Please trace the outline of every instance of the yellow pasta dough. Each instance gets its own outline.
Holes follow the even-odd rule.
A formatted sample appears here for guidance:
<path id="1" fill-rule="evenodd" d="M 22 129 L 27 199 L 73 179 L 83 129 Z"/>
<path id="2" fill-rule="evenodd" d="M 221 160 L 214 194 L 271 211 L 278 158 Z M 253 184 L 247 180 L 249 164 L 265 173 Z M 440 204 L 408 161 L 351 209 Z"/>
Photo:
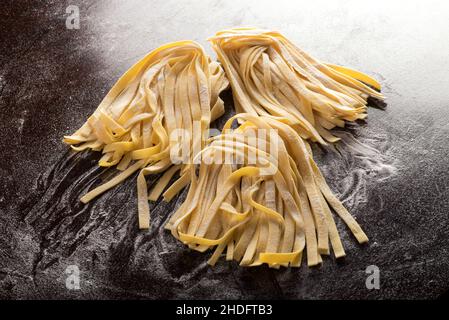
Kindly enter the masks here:
<path id="1" fill-rule="evenodd" d="M 86 203 L 138 171 L 137 186 L 139 227 L 143 229 L 150 227 L 149 201 L 156 201 L 161 195 L 168 202 L 185 187 L 189 186 L 187 197 L 165 226 L 174 236 L 192 249 L 202 252 L 214 248 L 209 264 L 214 265 L 225 251 L 226 260 L 236 260 L 243 266 L 256 266 L 266 264 L 273 268 L 284 266 L 299 267 L 305 252 L 308 266 L 320 265 L 323 256 L 332 252 L 336 258 L 344 257 L 345 253 L 334 218 L 335 214 L 345 223 L 359 243 L 367 242 L 368 238 L 356 221 L 331 191 L 313 158 L 308 140 L 324 144 L 339 140 L 329 132 L 336 126 L 343 127 L 345 122 L 366 118 L 367 97 L 383 99 L 378 82 L 367 75 L 349 68 L 320 62 L 296 46 L 278 32 L 252 28 L 239 28 L 219 32 L 210 40 L 221 64 L 210 60 L 200 45 L 192 41 L 183 41 L 167 44 L 151 52 L 129 69 L 116 83 L 84 125 L 72 135 L 63 138 L 76 152 L 88 149 L 103 152 L 99 165 L 103 167 L 115 167 L 121 172 L 109 181 L 85 194 L 80 200 Z M 210 123 L 224 113 L 224 105 L 218 94 L 231 84 L 237 115 L 227 121 L 220 135 L 208 139 Z M 153 189 L 148 193 L 145 175 L 163 173 Z M 169 187 L 170 182 L 177 173 L 180 177 Z M 240 125 L 232 130 L 235 121 Z"/>
<path id="2" fill-rule="evenodd" d="M 321 255 L 328 255 L 332 249 L 337 258 L 345 255 L 331 209 L 344 221 L 360 244 L 369 240 L 356 221 L 332 193 L 326 183 L 312 157 L 311 150 L 306 143 L 286 122 L 271 116 L 259 116 L 248 114 L 237 114 L 227 122 L 221 135 L 214 137 L 199 155 L 201 159 L 197 175 L 195 168 L 190 167 L 191 183 L 186 200 L 171 218 L 166 227 L 177 238 L 194 250 L 203 251 L 216 247 L 209 261 L 212 266 L 226 249 L 226 260 L 234 259 L 244 266 L 254 266 L 266 263 L 271 267 L 288 266 L 300 267 L 303 252 L 307 252 L 307 265 L 314 266 L 322 262 Z M 242 120 L 243 124 L 235 130 L 230 130 L 231 124 L 236 118 Z M 271 132 L 262 136 L 261 132 Z"/>
<path id="3" fill-rule="evenodd" d="M 188 184 L 190 176 L 185 174 L 192 162 L 191 158 L 204 147 L 210 123 L 224 113 L 224 104 L 218 94 L 228 86 L 228 82 L 220 65 L 209 58 L 200 45 L 192 41 L 182 41 L 165 45 L 151 52 L 133 66 L 119 79 L 84 125 L 72 135 L 64 137 L 64 142 L 70 144 L 74 150 L 79 151 L 87 149 L 102 151 L 103 155 L 99 162 L 102 167 L 116 166 L 122 172 L 106 183 L 94 189 L 82 197 L 80 201 L 87 202 L 121 182 L 135 172 L 140 170 L 137 180 L 138 194 L 139 228 L 149 228 L 149 210 L 147 188 L 145 175 L 162 172 L 168 170 L 150 194 L 151 201 L 157 199 L 177 171 L 181 172 L 181 177 L 174 188 L 167 190 L 166 198 L 171 198 L 184 186 Z M 187 146 L 184 150 L 188 150 L 187 159 L 182 164 L 173 166 L 173 155 L 182 145 Z M 182 135 L 175 134 L 177 129 L 182 129 Z"/>
<path id="4" fill-rule="evenodd" d="M 210 40 L 215 51 L 226 72 L 228 78 L 232 87 L 235 107 L 237 112 L 243 112 L 255 115 L 271 115 L 285 118 L 289 123 L 303 138 L 322 143 L 333 142 L 339 140 L 328 131 L 336 126 L 343 127 L 346 121 L 353 121 L 366 118 L 366 110 L 367 98 L 371 96 L 378 99 L 383 99 L 383 95 L 365 84 L 380 90 L 380 86 L 378 82 L 363 73 L 343 67 L 323 63 L 306 53 L 278 32 L 252 28 L 239 28 L 219 32 Z"/>

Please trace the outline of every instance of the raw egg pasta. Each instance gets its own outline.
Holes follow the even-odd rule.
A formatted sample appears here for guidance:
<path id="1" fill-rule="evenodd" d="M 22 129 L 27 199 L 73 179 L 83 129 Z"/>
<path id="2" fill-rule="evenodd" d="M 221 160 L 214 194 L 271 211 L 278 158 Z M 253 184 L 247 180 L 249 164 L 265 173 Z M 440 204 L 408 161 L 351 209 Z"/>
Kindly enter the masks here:
<path id="1" fill-rule="evenodd" d="M 149 210 L 147 184 L 144 176 L 167 171 L 151 191 L 149 199 L 156 200 L 168 184 L 172 176 L 179 170 L 180 179 L 163 194 L 166 199 L 170 199 L 189 183 L 188 167 L 193 163 L 189 159 L 193 158 L 205 145 L 210 122 L 221 116 L 224 111 L 224 105 L 218 94 L 228 86 L 228 82 L 220 65 L 209 58 L 200 45 L 192 41 L 182 41 L 165 45 L 151 52 L 133 66 L 119 79 L 84 125 L 72 135 L 64 137 L 64 142 L 70 144 L 75 151 L 90 149 L 103 152 L 99 165 L 103 167 L 115 167 L 122 172 L 109 181 L 85 194 L 80 200 L 85 203 L 118 184 L 135 172 L 140 170 L 137 180 L 139 223 L 140 228 L 149 228 Z M 183 163 L 174 165 L 171 158 L 180 146 L 188 146 L 183 149 L 189 151 Z M 179 135 L 174 131 L 182 129 L 183 134 Z"/>
<path id="2" fill-rule="evenodd" d="M 379 99 L 383 99 L 383 95 L 365 84 L 380 90 L 380 84 L 372 78 L 360 72 L 344 67 L 323 63 L 302 50 L 278 32 L 252 28 L 239 28 L 219 32 L 209 39 L 224 69 L 232 87 L 234 102 L 237 113 L 243 112 L 255 115 L 271 115 L 286 118 L 290 124 L 303 138 L 322 143 L 333 142 L 339 140 L 328 131 L 336 126 L 343 127 L 346 121 L 353 121 L 366 118 L 366 102 L 369 96 Z"/>

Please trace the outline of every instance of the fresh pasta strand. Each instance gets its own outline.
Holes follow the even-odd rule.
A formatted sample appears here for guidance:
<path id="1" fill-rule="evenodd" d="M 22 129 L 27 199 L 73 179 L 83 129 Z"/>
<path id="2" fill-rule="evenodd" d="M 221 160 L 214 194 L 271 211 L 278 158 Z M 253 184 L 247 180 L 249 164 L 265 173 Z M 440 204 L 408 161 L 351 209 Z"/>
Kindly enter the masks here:
<path id="1" fill-rule="evenodd" d="M 227 260 L 235 260 L 242 266 L 257 266 L 265 263 L 272 268 L 301 266 L 304 257 L 310 267 L 324 262 L 321 256 L 333 254 L 337 259 L 346 255 L 334 217 L 343 221 L 359 243 L 366 243 L 369 239 L 355 219 L 332 192 L 316 164 L 308 140 L 324 144 L 339 141 L 330 130 L 337 126 L 343 128 L 346 122 L 366 118 L 367 97 L 383 99 L 378 82 L 367 75 L 349 68 L 321 62 L 302 50 L 278 32 L 252 28 L 238 28 L 219 32 L 210 40 L 221 64 L 210 60 L 200 45 L 193 41 L 182 41 L 166 44 L 151 52 L 135 64 L 117 81 L 92 115 L 74 134 L 63 138 L 77 152 L 88 149 L 103 152 L 98 164 L 103 167 L 115 167 L 120 171 L 114 178 L 83 195 L 80 200 L 85 204 L 137 172 L 138 228 L 145 229 L 150 227 L 149 201 L 155 201 L 161 196 L 168 202 L 185 187 L 189 188 L 186 198 L 164 227 L 191 249 L 201 252 L 215 249 L 207 263 L 214 265 L 223 254 Z M 224 113 L 224 104 L 218 95 L 231 84 L 237 114 L 226 122 L 220 135 L 208 139 L 210 123 Z M 149 192 L 145 176 L 162 172 L 154 188 Z M 240 124 L 236 129 L 231 129 L 235 120 Z M 180 177 L 173 183 L 169 183 L 176 174 Z"/>
<path id="2" fill-rule="evenodd" d="M 189 182 L 190 176 L 184 174 L 192 163 L 191 159 L 204 147 L 210 123 L 224 113 L 224 105 L 218 94 L 228 86 L 228 82 L 220 65 L 209 58 L 198 43 L 191 41 L 181 41 L 164 45 L 148 54 L 134 65 L 119 79 L 84 125 L 72 135 L 64 137 L 64 142 L 71 145 L 76 152 L 88 149 L 102 151 L 103 155 L 99 162 L 100 166 L 107 167 L 116 166 L 121 172 L 111 180 L 85 194 L 81 199 L 85 204 L 102 193 L 120 183 L 134 173 L 140 171 L 137 180 L 138 197 L 139 227 L 143 229 L 148 228 L 150 222 L 148 198 L 155 201 L 168 184 L 170 179 L 177 171 L 181 172 L 181 180 L 176 189 L 170 189 L 170 199 Z M 168 171 L 148 197 L 145 175 L 161 172 Z M 173 158 L 181 150 L 188 151 L 181 164 L 173 166 Z M 181 135 L 175 134 L 179 128 L 183 130 Z"/>
<path id="3" fill-rule="evenodd" d="M 336 126 L 343 127 L 346 121 L 353 121 L 365 118 L 367 101 L 368 96 L 383 100 L 383 95 L 370 87 L 380 90 L 380 84 L 372 78 L 360 72 L 344 67 L 323 63 L 302 50 L 278 32 L 274 31 L 252 28 L 237 28 L 218 32 L 209 39 L 226 73 L 232 88 L 237 111 L 258 115 L 270 115 L 281 117 L 297 131 L 301 137 L 322 143 L 333 142 L 340 140 L 328 131 Z"/>
<path id="4" fill-rule="evenodd" d="M 236 260 L 243 266 L 256 266 L 264 263 L 274 268 L 285 266 L 300 267 L 303 252 L 307 252 L 307 266 L 315 266 L 322 262 L 321 255 L 329 255 L 332 248 L 336 259 L 346 255 L 342 245 L 331 209 L 344 221 L 361 244 L 369 240 L 356 221 L 347 211 L 338 199 L 331 192 L 312 157 L 310 148 L 300 135 L 281 119 L 270 116 L 259 116 L 246 113 L 233 116 L 225 125 L 222 134 L 213 138 L 197 157 L 201 157 L 198 174 L 193 166 L 189 168 L 194 178 L 185 201 L 173 215 L 166 226 L 174 236 L 192 249 L 202 252 L 208 249 L 216 248 L 208 262 L 213 266 L 226 249 L 226 260 Z M 243 124 L 235 130 L 231 130 L 231 125 L 236 118 L 242 120 Z M 270 135 L 261 135 L 269 131 Z"/>

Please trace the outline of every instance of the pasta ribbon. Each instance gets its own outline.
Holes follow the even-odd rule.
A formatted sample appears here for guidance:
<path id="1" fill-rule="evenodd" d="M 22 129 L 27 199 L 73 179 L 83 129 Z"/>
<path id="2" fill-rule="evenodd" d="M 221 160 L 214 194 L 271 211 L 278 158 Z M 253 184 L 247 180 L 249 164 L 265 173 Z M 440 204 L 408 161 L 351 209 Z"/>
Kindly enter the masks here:
<path id="1" fill-rule="evenodd" d="M 186 198 L 164 227 L 189 248 L 202 252 L 215 249 L 208 263 L 214 265 L 225 251 L 226 260 L 236 260 L 241 266 L 300 267 L 304 253 L 309 267 L 322 263 L 322 256 L 333 254 L 337 259 L 346 255 L 335 220 L 336 215 L 345 223 L 359 243 L 367 242 L 368 238 L 358 223 L 330 189 L 313 158 L 309 141 L 325 144 L 339 141 L 330 130 L 337 126 L 344 127 L 346 122 L 365 118 L 368 98 L 383 99 L 379 82 L 364 73 L 345 67 L 321 62 L 295 45 L 279 32 L 253 28 L 237 28 L 219 32 L 209 39 L 220 63 L 211 60 L 200 45 L 193 41 L 182 41 L 166 44 L 146 55 L 133 66 L 117 81 L 92 115 L 74 134 L 63 138 L 77 153 L 87 149 L 103 152 L 98 166 L 117 168 L 121 173 L 81 197 L 82 202 L 87 203 L 137 172 L 138 220 L 141 230 L 150 227 L 149 201 L 157 201 L 162 194 L 165 201 L 171 201 L 184 187 L 189 186 Z M 210 123 L 224 114 L 224 104 L 219 94 L 231 85 L 237 114 L 226 122 L 220 135 L 208 138 Z M 163 173 L 154 188 L 148 193 L 146 175 Z M 175 175 L 180 175 L 176 181 L 170 184 Z"/>
<path id="2" fill-rule="evenodd" d="M 282 119 L 271 116 L 260 116 L 247 113 L 236 114 L 226 123 L 224 132 L 210 141 L 201 153 L 201 161 L 198 170 L 191 166 L 190 174 L 195 177 L 192 181 L 185 201 L 173 215 L 166 226 L 174 236 L 192 249 L 202 252 L 206 250 L 216 248 L 208 262 L 213 266 L 225 249 L 227 260 L 236 260 L 243 266 L 256 266 L 264 263 L 274 268 L 285 266 L 300 267 L 303 252 L 307 252 L 307 264 L 312 267 L 322 262 L 322 255 L 329 255 L 332 249 L 336 258 L 346 256 L 337 229 L 332 210 L 344 221 L 360 243 L 366 242 L 368 239 L 359 225 L 330 190 L 312 157 L 310 148 L 305 140 Z M 234 120 L 239 120 L 243 123 L 234 130 L 230 129 Z M 216 156 L 223 153 L 230 153 L 232 157 Z M 270 130 L 275 134 L 262 135 L 266 130 Z"/>
<path id="3" fill-rule="evenodd" d="M 115 166 L 122 172 L 106 183 L 92 190 L 82 197 L 81 201 L 86 203 L 118 184 L 136 172 L 140 171 L 137 179 L 139 223 L 140 228 L 148 228 L 150 223 L 148 199 L 156 201 L 177 171 L 185 172 L 192 163 L 193 158 L 205 145 L 210 122 L 221 116 L 224 111 L 224 104 L 218 94 L 228 86 L 228 82 L 220 65 L 209 58 L 202 47 L 194 41 L 181 41 L 164 45 L 148 54 L 133 66 L 119 79 L 84 125 L 72 135 L 64 137 L 64 142 L 71 145 L 76 152 L 88 149 L 102 151 L 103 155 L 99 162 L 99 166 L 108 167 Z M 190 175 L 182 174 L 179 181 L 164 193 L 164 199 L 170 199 L 190 182 Z M 149 197 L 145 175 L 167 171 Z M 173 164 L 171 157 L 182 145 L 187 153 L 181 165 Z M 182 135 L 175 135 L 178 129 L 184 130 Z"/>
<path id="4" fill-rule="evenodd" d="M 343 127 L 346 121 L 355 121 L 366 117 L 367 98 L 370 96 L 382 100 L 384 95 L 370 87 L 380 90 L 380 85 L 377 81 L 365 74 L 345 67 L 323 63 L 302 50 L 279 32 L 253 28 L 238 28 L 221 31 L 209 39 L 224 69 L 232 88 L 237 113 L 249 113 L 255 115 L 271 115 L 283 118 L 294 128 L 301 137 L 322 143 L 339 141 L 328 131 L 336 126 Z"/>

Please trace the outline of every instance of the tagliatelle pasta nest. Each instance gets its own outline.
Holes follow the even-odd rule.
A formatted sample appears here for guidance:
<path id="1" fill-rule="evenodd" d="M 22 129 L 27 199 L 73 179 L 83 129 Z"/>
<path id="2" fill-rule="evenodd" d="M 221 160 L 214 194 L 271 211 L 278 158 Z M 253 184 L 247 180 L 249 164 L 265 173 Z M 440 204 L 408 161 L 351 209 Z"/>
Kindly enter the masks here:
<path id="1" fill-rule="evenodd" d="M 149 211 L 148 198 L 155 201 L 162 192 L 176 172 L 180 170 L 180 177 L 164 194 L 164 199 L 169 200 L 178 192 L 189 183 L 188 167 L 193 163 L 189 160 L 204 147 L 210 123 L 224 113 L 224 105 L 218 94 L 228 86 L 228 82 L 219 64 L 210 60 L 200 45 L 192 41 L 182 41 L 165 45 L 151 52 L 128 70 L 116 83 L 84 125 L 72 135 L 64 137 L 64 142 L 71 144 L 74 150 L 79 151 L 90 149 L 104 152 L 98 164 L 103 167 L 115 166 L 122 172 L 108 182 L 94 189 L 82 197 L 81 201 L 85 203 L 121 182 L 135 172 L 141 170 L 137 180 L 138 194 L 139 228 L 149 228 Z M 166 171 L 148 197 L 145 175 Z M 184 164 L 174 164 L 171 159 L 175 150 L 180 150 L 181 146 L 190 151 Z M 177 134 L 176 130 L 183 128 L 182 134 Z"/>
<path id="2" fill-rule="evenodd" d="M 344 221 L 359 243 L 367 242 L 368 238 L 356 221 L 331 191 L 313 158 L 309 142 L 332 143 L 339 139 L 329 132 L 334 126 L 344 127 L 346 122 L 366 118 L 367 97 L 383 99 L 378 82 L 363 73 L 343 67 L 320 62 L 303 51 L 277 32 L 251 28 L 238 28 L 219 32 L 210 40 L 221 64 L 210 60 L 200 45 L 192 41 L 183 41 L 167 44 L 153 51 L 135 64 L 120 78 L 85 124 L 72 135 L 63 139 L 76 151 L 90 149 L 104 153 L 98 164 L 103 167 L 116 167 L 121 173 L 80 198 L 86 203 L 138 171 L 137 186 L 139 227 L 144 230 L 150 226 L 149 200 L 155 201 L 162 195 L 167 202 L 189 184 L 187 197 L 165 226 L 178 239 L 196 251 L 215 250 L 208 262 L 213 266 L 225 251 L 227 260 L 236 260 L 243 266 L 257 266 L 265 263 L 274 268 L 285 266 L 299 267 L 305 252 L 308 266 L 314 266 L 322 262 L 322 255 L 333 253 L 336 258 L 344 257 L 345 253 L 334 218 L 334 213 Z M 228 120 L 220 135 L 208 139 L 210 123 L 224 113 L 224 105 L 218 94 L 231 85 L 237 115 Z M 148 193 L 145 175 L 164 172 L 153 189 Z M 170 180 L 178 171 L 180 177 L 169 187 Z M 241 125 L 231 130 L 235 120 Z"/>
<path id="3" fill-rule="evenodd" d="M 328 131 L 336 126 L 344 127 L 345 121 L 353 121 L 366 118 L 366 110 L 367 98 L 371 96 L 378 99 L 383 99 L 383 95 L 365 84 L 370 85 L 380 90 L 380 84 L 370 77 L 360 72 L 339 66 L 323 63 L 302 50 L 278 32 L 252 28 L 240 28 L 221 31 L 209 39 L 224 69 L 232 87 L 235 107 L 238 113 L 243 112 L 255 115 L 272 115 L 286 118 L 291 122 L 293 127 L 303 138 L 322 143 L 339 140 Z"/>
<path id="4" fill-rule="evenodd" d="M 198 177 L 194 168 L 191 168 L 191 184 L 186 200 L 172 217 L 166 227 L 171 230 L 172 234 L 193 249 L 203 251 L 217 246 L 209 262 L 212 266 L 226 249 L 226 260 L 236 259 L 242 266 L 255 266 L 266 262 L 270 267 L 289 266 L 300 266 L 302 254 L 306 248 L 308 265 L 313 267 L 322 261 L 321 255 L 329 255 L 332 247 L 336 258 L 346 255 L 331 211 L 331 207 L 347 225 L 360 244 L 369 240 L 358 224 L 330 190 L 312 157 L 310 146 L 284 121 L 268 116 L 256 116 L 248 114 L 238 114 L 226 123 L 223 134 L 213 138 L 210 144 L 199 154 L 202 158 L 200 163 Z M 244 120 L 243 124 L 235 130 L 229 131 L 232 121 L 236 118 Z"/>

